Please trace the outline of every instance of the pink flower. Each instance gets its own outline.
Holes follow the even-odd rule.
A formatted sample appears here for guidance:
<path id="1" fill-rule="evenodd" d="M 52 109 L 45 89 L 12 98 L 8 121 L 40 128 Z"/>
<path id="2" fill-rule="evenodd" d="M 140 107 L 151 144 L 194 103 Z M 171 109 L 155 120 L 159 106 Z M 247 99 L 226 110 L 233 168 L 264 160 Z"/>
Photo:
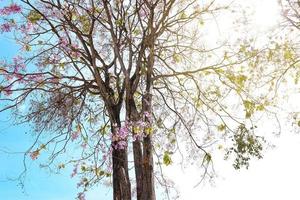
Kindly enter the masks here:
<path id="1" fill-rule="evenodd" d="M 13 58 L 14 71 L 17 73 L 21 70 L 25 70 L 26 66 L 24 62 L 24 58 L 21 57 L 21 56 L 17 56 Z"/>
<path id="2" fill-rule="evenodd" d="M 5 79 L 8 81 L 12 80 L 14 77 L 13 75 L 9 74 L 5 74 Z"/>
<path id="3" fill-rule="evenodd" d="M 32 81 L 39 82 L 41 82 L 43 79 L 43 75 L 39 74 L 30 74 L 32 75 L 28 75 L 28 79 Z"/>
<path id="4" fill-rule="evenodd" d="M 65 38 L 61 38 L 60 41 L 60 45 L 62 48 L 66 48 L 69 44 L 68 40 Z"/>
<path id="5" fill-rule="evenodd" d="M 87 143 L 82 143 L 81 146 L 84 150 L 85 149 L 87 145 Z"/>
<path id="6" fill-rule="evenodd" d="M 74 165 L 74 168 L 71 175 L 72 179 L 77 173 L 78 168 L 78 164 Z"/>
<path id="7" fill-rule="evenodd" d="M 129 133 L 129 124 L 127 123 L 125 123 L 125 125 L 119 128 L 116 128 L 116 129 L 115 133 L 111 135 L 112 143 L 113 141 L 112 147 L 115 149 L 119 149 L 121 150 L 126 148 L 127 146 L 127 140 Z"/>
<path id="8" fill-rule="evenodd" d="M 133 134 L 132 139 L 134 141 L 141 141 L 143 139 L 144 135 L 143 133 L 136 133 L 138 134 Z"/>
<path id="9" fill-rule="evenodd" d="M 23 75 L 18 73 L 16 73 L 15 76 L 15 78 L 19 80 L 23 79 Z"/>
<path id="10" fill-rule="evenodd" d="M 55 78 L 52 78 L 48 81 L 53 84 L 58 84 L 59 82 L 59 78 L 53 77 Z"/>
<path id="11" fill-rule="evenodd" d="M 19 28 L 20 31 L 25 34 L 32 30 L 33 26 L 33 24 L 29 22 L 25 24 L 22 24 Z"/>
<path id="12" fill-rule="evenodd" d="M 32 152 L 31 151 L 30 156 L 32 160 L 36 160 L 40 153 L 39 150 L 36 150 Z"/>
<path id="13" fill-rule="evenodd" d="M 0 9 L 0 15 L 7 15 L 19 13 L 22 11 L 22 8 L 18 5 L 14 3 L 10 4 L 12 5 L 7 6 L 2 9 Z"/>
<path id="14" fill-rule="evenodd" d="M 127 147 L 127 142 L 123 140 L 119 141 L 114 145 L 115 150 L 116 149 L 123 150 Z"/>
<path id="15" fill-rule="evenodd" d="M 77 195 L 78 200 L 87 200 L 85 198 L 85 194 L 82 192 L 78 193 L 78 197 Z"/>
<path id="16" fill-rule="evenodd" d="M 7 23 L 1 24 L 0 29 L 1 33 L 8 32 L 10 32 L 14 26 L 12 23 L 8 22 Z"/>
<path id="17" fill-rule="evenodd" d="M 12 85 L 9 86 L 2 89 L 4 90 L 2 90 L 4 94 L 4 95 L 8 96 L 12 94 Z"/>
<path id="18" fill-rule="evenodd" d="M 148 122 L 152 123 L 153 120 L 152 115 L 150 112 L 146 111 L 145 110 L 144 115 L 146 120 L 147 118 Z"/>
<path id="19" fill-rule="evenodd" d="M 79 131 L 75 131 L 77 132 L 73 132 L 71 135 L 71 141 L 73 141 L 77 139 L 79 137 L 80 133 Z"/>
<path id="20" fill-rule="evenodd" d="M 76 51 L 72 51 L 70 52 L 71 56 L 71 57 L 75 58 L 79 58 L 80 56 L 80 52 Z"/>

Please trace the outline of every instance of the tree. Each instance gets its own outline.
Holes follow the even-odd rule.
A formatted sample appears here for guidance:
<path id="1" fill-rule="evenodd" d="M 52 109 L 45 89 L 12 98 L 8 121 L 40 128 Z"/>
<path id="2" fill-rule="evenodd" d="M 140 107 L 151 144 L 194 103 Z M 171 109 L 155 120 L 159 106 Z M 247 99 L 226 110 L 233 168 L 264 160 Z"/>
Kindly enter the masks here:
<path id="1" fill-rule="evenodd" d="M 169 166 L 172 162 L 172 156 L 184 147 L 193 160 L 202 160 L 201 165 L 207 174 L 212 162 L 212 156 L 209 149 L 215 138 L 232 139 L 232 144 L 225 155 L 235 154 L 234 167 L 248 166 L 250 157 L 262 157 L 263 138 L 254 134 L 255 125 L 253 120 L 257 112 L 266 111 L 266 107 L 271 104 L 271 95 L 263 92 L 253 95 L 253 90 L 258 87 L 273 88 L 277 76 L 270 76 L 270 68 L 261 66 L 275 49 L 259 49 L 253 46 L 250 39 L 235 47 L 222 46 L 209 49 L 201 42 L 204 19 L 211 14 L 228 7 L 216 5 L 214 1 L 204 3 L 193 0 L 182 1 L 170 0 L 141 1 L 137 0 L 124 1 L 120 0 L 48 0 L 38 1 L 22 0 L 20 4 L 12 3 L 4 7 L 0 11 L 2 17 L 1 32 L 15 32 L 16 40 L 22 47 L 22 53 L 10 62 L 3 62 L 1 68 L 1 100 L 4 105 L 0 111 L 14 110 L 19 122 L 35 124 L 36 141 L 25 154 L 25 163 L 27 154 L 35 161 L 44 150 L 49 152 L 49 159 L 45 166 L 56 165 L 60 170 L 67 165 L 74 165 L 73 176 L 78 175 L 83 176 L 79 185 L 83 187 L 83 192 L 78 194 L 78 199 L 84 199 L 84 192 L 103 179 L 112 177 L 114 200 L 132 200 L 131 188 L 133 183 L 129 168 L 134 167 L 137 200 L 155 200 L 155 171 L 161 172 L 161 165 Z M 75 146 L 81 146 L 72 158 L 62 163 L 55 163 L 61 155 Z M 156 179 L 165 187 L 167 196 L 171 186 L 161 173 Z M 29 108 L 22 112 L 19 107 L 24 104 Z M 133 154 L 133 163 L 127 159 Z M 232 105 L 232 101 L 236 101 L 238 108 Z M 220 131 L 223 136 L 215 136 Z M 46 139 L 41 136 L 48 134 Z M 243 111 L 236 114 L 236 110 Z"/>

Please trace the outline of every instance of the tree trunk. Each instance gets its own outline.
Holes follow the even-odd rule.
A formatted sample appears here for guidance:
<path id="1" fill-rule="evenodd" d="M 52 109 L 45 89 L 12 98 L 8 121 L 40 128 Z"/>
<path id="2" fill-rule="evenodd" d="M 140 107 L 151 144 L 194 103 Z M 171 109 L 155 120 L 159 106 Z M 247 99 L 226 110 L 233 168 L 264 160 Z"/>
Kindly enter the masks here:
<path id="1" fill-rule="evenodd" d="M 113 159 L 113 199 L 116 200 L 131 200 L 131 189 L 128 171 L 127 156 L 127 150 L 117 150 L 113 149 L 112 155 Z"/>
<path id="2" fill-rule="evenodd" d="M 143 156 L 143 189 L 142 200 L 155 200 L 155 195 L 154 180 L 154 176 L 153 171 L 154 173 L 153 162 L 153 157 L 152 148 L 151 135 L 148 135 L 148 136 L 144 138 L 143 145 L 143 151 L 144 149 Z"/>
<path id="3" fill-rule="evenodd" d="M 143 155 L 141 143 L 142 142 L 138 140 L 134 140 L 132 144 L 133 144 L 133 150 L 134 164 L 135 172 L 136 184 L 137 200 L 141 200 L 142 199 L 143 189 L 143 167 L 142 163 Z M 126 110 L 127 112 L 127 116 L 130 120 L 132 122 L 137 122 L 139 119 L 139 115 L 133 98 L 133 94 L 128 92 L 127 95 L 127 102 L 126 106 L 127 106 Z"/>
<path id="4" fill-rule="evenodd" d="M 133 142 L 133 148 L 134 162 L 135 168 L 136 186 L 137 196 L 137 200 L 142 200 L 142 195 L 144 191 L 143 190 L 143 177 L 144 179 L 143 172 L 143 167 L 142 162 L 143 158 L 142 151 L 141 142 L 137 140 Z"/>
<path id="5" fill-rule="evenodd" d="M 152 133 L 151 132 L 147 133 L 145 132 L 146 137 L 144 137 L 143 142 L 143 192 L 141 200 L 156 200 L 155 193 L 154 176 L 153 157 L 152 137 Z M 145 112 L 152 113 L 152 96 L 151 91 L 152 85 L 151 74 L 148 74 L 147 78 L 146 89 L 147 92 L 143 98 L 143 111 Z M 153 60 L 153 56 L 150 52 L 149 64 L 149 68 L 152 72 L 153 63 L 155 61 Z M 146 120 L 151 124 L 151 118 L 150 120 L 147 116 Z"/>
<path id="6" fill-rule="evenodd" d="M 113 174 L 113 199 L 116 200 L 131 200 L 131 187 L 128 170 L 128 155 L 127 148 L 123 149 L 115 149 L 113 148 L 112 152 Z M 119 111 L 118 109 L 114 109 L 114 113 L 113 118 L 115 118 L 111 120 L 111 130 L 114 135 L 116 132 L 115 128 L 116 130 L 115 123 L 119 129 L 121 126 L 121 124 L 119 116 Z"/>

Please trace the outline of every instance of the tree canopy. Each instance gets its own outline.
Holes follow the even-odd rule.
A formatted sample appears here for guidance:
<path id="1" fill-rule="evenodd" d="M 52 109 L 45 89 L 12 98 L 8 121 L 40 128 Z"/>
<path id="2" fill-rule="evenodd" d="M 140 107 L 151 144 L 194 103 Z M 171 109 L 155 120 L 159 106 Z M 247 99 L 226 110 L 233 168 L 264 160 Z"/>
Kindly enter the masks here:
<path id="1" fill-rule="evenodd" d="M 161 185 L 167 198 L 171 198 L 172 183 L 164 176 L 163 170 L 173 163 L 173 157 L 181 156 L 183 162 L 193 163 L 203 169 L 203 176 L 213 177 L 213 149 L 224 149 L 225 158 L 233 157 L 233 168 L 248 167 L 251 157 L 262 158 L 265 141 L 262 135 L 256 134 L 257 122 L 267 115 L 276 119 L 276 115 L 270 108 L 276 105 L 277 90 L 283 78 L 298 62 L 294 46 L 285 38 L 268 38 L 268 42 L 262 42 L 248 35 L 243 38 L 235 38 L 212 45 L 207 42 L 207 26 L 217 14 L 230 11 L 232 5 L 215 1 L 177 0 L 43 0 L 39 1 L 21 0 L 3 6 L 0 10 L 1 21 L 0 30 L 3 34 L 13 35 L 16 42 L 20 47 L 20 53 L 10 61 L 1 61 L 0 66 L 0 90 L 1 112 L 11 109 L 17 122 L 32 124 L 35 141 L 24 154 L 25 170 L 20 179 L 26 174 L 26 164 L 30 159 L 36 162 L 42 154 L 47 155 L 47 160 L 41 166 L 54 167 L 61 172 L 67 166 L 73 166 L 72 176 L 80 176 L 82 180 L 78 184 L 82 189 L 76 198 L 83 200 L 85 191 L 97 184 L 107 181 L 111 183 L 115 200 L 128 200 L 135 197 L 139 200 L 155 200 L 155 185 Z M 297 15 L 288 18 L 298 29 Z"/>

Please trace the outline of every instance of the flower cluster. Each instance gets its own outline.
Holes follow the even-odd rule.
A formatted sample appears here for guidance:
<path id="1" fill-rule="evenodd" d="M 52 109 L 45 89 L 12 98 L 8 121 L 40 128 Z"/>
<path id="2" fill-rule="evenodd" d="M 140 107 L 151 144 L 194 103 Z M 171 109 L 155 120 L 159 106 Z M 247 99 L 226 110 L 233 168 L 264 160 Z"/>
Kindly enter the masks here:
<path id="1" fill-rule="evenodd" d="M 20 73 L 20 71 L 24 71 L 26 70 L 26 66 L 24 58 L 18 55 L 19 56 L 17 56 L 13 58 L 13 62 L 12 63 L 8 63 L 4 62 L 5 61 L 0 62 L 0 66 L 1 65 L 5 66 L 3 67 L 9 70 L 13 71 L 13 73 Z"/>
<path id="2" fill-rule="evenodd" d="M 24 58 L 20 56 L 17 56 L 13 58 L 13 63 L 12 67 L 14 68 L 14 72 L 18 73 L 20 70 L 25 70 L 26 66 L 24 60 Z"/>
<path id="3" fill-rule="evenodd" d="M 15 28 L 16 28 L 16 26 L 15 22 L 11 21 L 9 21 L 0 25 L 0 31 L 1 33 L 10 32 Z"/>
<path id="4" fill-rule="evenodd" d="M 57 8 L 52 6 L 48 4 L 43 4 L 41 8 L 39 9 L 41 9 L 43 14 L 48 18 L 60 19 L 64 17 L 64 16 L 63 12 L 64 13 L 62 9 L 57 9 Z"/>
<path id="5" fill-rule="evenodd" d="M 132 135 L 133 141 L 137 140 L 141 140 L 144 136 L 145 137 L 153 132 L 152 125 L 153 121 L 152 116 L 150 112 L 144 112 L 141 120 L 137 121 L 136 122 L 132 123 Z"/>
<path id="6" fill-rule="evenodd" d="M 18 5 L 14 3 L 11 4 L 1 9 L 0 10 L 0 15 L 4 16 L 7 15 L 5 16 L 9 15 L 19 13 L 22 11 L 22 8 Z"/>
<path id="7" fill-rule="evenodd" d="M 132 135 L 133 141 L 139 140 L 143 140 L 141 139 L 145 136 L 144 131 L 144 127 L 146 126 L 146 122 L 142 121 L 144 120 L 139 120 L 139 121 L 132 123 Z"/>
<path id="8" fill-rule="evenodd" d="M 127 140 L 130 130 L 129 132 L 129 128 L 128 123 L 125 123 L 125 125 L 119 128 L 116 128 L 116 130 L 114 134 L 112 134 L 112 140 L 113 144 L 112 144 L 114 149 L 125 149 L 127 146 Z"/>
<path id="9" fill-rule="evenodd" d="M 28 22 L 25 24 L 20 25 L 19 29 L 22 33 L 26 34 L 27 33 L 33 29 L 33 24 L 30 22 Z"/>
<path id="10" fill-rule="evenodd" d="M 11 19 L 10 20 L 6 20 L 3 24 L 0 25 L 0 31 L 1 33 L 5 33 L 12 32 L 14 30 L 18 30 L 22 33 L 26 35 L 31 31 L 36 31 L 37 29 L 37 27 L 35 26 L 30 22 L 29 21 L 23 24 L 19 25 L 17 24 L 15 20 Z"/>
<path id="11" fill-rule="evenodd" d="M 80 57 L 80 52 L 78 51 L 79 47 L 79 45 L 77 44 L 71 44 L 67 39 L 63 38 L 64 39 L 60 39 L 60 47 L 70 55 L 71 57 L 76 58 Z"/>
<path id="12" fill-rule="evenodd" d="M 44 80 L 44 76 L 41 74 L 31 74 L 27 76 L 29 78 L 27 79 L 35 82 L 42 82 Z"/>
<path id="13" fill-rule="evenodd" d="M 3 75 L 4 79 L 6 82 L 6 86 L 2 86 L 0 90 L 1 93 L 2 91 L 4 95 L 11 95 L 13 90 L 12 88 L 15 88 L 15 85 L 19 83 L 24 83 L 25 81 L 24 77 L 25 77 L 24 73 L 20 73 L 26 71 L 26 67 L 24 59 L 20 56 L 15 56 L 17 57 L 14 57 L 12 62 L 11 63 L 7 63 L 4 61 L 0 61 L 0 74 Z"/>
<path id="14" fill-rule="evenodd" d="M 145 137 L 153 132 L 152 125 L 153 120 L 152 117 L 151 113 L 147 112 L 144 112 L 142 118 L 139 120 L 134 122 L 126 121 L 124 125 L 125 126 L 123 126 L 119 128 L 115 128 L 115 133 L 111 135 L 112 141 L 112 147 L 115 149 L 125 149 L 127 146 L 127 141 L 130 134 L 131 132 L 132 137 L 132 141 L 141 140 Z"/>

